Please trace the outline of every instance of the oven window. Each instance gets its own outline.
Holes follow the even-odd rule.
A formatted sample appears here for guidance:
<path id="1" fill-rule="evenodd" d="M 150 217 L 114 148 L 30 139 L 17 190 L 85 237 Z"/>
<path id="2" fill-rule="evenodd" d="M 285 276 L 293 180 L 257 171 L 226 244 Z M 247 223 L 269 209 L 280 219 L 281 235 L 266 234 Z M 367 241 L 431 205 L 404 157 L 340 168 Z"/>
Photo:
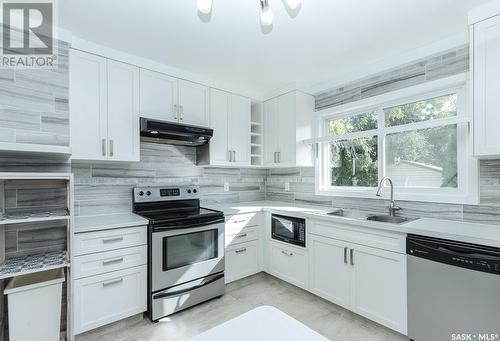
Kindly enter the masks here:
<path id="1" fill-rule="evenodd" d="M 166 237 L 163 238 L 163 271 L 166 271 L 196 263 L 205 261 L 219 257 L 218 256 L 218 230 L 216 229 Z"/>

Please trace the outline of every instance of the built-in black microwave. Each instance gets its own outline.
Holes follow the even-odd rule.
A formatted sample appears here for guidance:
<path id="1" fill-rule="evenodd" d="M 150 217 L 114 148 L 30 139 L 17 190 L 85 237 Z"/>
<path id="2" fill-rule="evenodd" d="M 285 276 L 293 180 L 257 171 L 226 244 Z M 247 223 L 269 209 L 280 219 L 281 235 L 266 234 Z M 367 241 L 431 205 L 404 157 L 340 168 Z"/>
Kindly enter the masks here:
<path id="1" fill-rule="evenodd" d="M 305 247 L 306 224 L 305 219 L 293 217 L 289 217 L 280 215 L 273 214 L 271 218 L 271 233 L 273 239 L 281 241 L 295 245 Z"/>

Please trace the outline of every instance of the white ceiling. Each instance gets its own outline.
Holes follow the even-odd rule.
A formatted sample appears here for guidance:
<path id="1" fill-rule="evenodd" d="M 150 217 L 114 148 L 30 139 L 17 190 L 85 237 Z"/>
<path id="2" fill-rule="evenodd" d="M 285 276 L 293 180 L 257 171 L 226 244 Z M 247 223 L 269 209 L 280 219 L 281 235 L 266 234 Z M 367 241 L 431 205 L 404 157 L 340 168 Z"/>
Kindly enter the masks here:
<path id="1" fill-rule="evenodd" d="M 264 93 L 293 82 L 314 84 L 327 81 L 367 63 L 372 63 L 445 38 L 467 29 L 467 13 L 470 8 L 482 4 L 487 0 L 305 0 L 296 18 L 291 18 L 284 5 L 284 0 L 269 0 L 274 16 L 274 24 L 271 32 L 263 33 L 259 21 L 259 0 L 214 0 L 212 16 L 208 22 L 199 19 L 195 0 L 59 0 L 60 25 L 80 38 L 146 58 L 213 79 L 245 86 L 255 92 Z"/>

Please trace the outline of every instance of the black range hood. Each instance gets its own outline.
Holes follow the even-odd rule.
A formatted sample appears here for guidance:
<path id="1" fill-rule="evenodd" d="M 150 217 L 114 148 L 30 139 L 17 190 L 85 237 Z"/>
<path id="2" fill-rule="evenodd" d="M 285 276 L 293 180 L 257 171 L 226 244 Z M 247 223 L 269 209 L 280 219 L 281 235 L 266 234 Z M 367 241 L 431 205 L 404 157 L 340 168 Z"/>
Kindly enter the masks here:
<path id="1" fill-rule="evenodd" d="M 140 120 L 140 135 L 142 141 L 157 143 L 178 145 L 195 147 L 207 144 L 213 135 L 213 130 L 208 128 L 175 123 L 157 120 L 149 119 L 141 117 Z"/>

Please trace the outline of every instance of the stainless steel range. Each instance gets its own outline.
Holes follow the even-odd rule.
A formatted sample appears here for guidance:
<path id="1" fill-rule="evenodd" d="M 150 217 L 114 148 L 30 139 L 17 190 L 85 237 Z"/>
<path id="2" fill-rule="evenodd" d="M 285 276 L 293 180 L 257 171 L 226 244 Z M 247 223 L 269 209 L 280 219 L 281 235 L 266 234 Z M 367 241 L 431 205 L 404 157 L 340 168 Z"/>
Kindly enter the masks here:
<path id="1" fill-rule="evenodd" d="M 134 200 L 134 213 L 141 215 L 149 220 L 148 231 L 148 316 L 153 321 L 213 298 L 225 294 L 224 277 L 224 214 L 219 211 L 211 210 L 200 207 L 199 188 L 195 186 L 180 186 L 178 187 L 152 187 L 134 188 L 133 192 Z"/>

